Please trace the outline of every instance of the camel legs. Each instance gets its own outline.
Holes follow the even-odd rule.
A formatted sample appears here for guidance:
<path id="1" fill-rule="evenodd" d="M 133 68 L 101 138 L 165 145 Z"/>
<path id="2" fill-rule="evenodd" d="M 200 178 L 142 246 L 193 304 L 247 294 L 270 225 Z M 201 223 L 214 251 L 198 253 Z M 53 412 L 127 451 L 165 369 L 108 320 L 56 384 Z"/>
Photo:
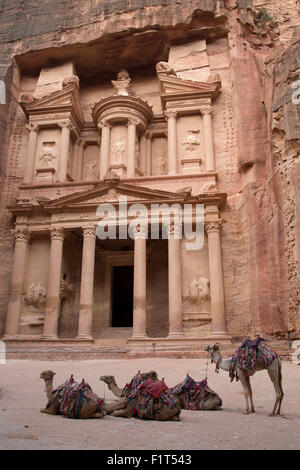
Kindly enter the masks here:
<path id="1" fill-rule="evenodd" d="M 106 403 L 105 406 L 105 410 L 107 415 L 109 415 L 113 413 L 115 411 L 122 410 L 124 405 L 124 400 L 117 400 L 112 403 Z"/>
<path id="2" fill-rule="evenodd" d="M 281 406 L 284 394 L 283 391 L 282 386 L 281 365 L 282 364 L 274 364 L 274 361 L 268 369 L 268 373 L 271 380 L 273 384 L 275 390 L 276 398 L 273 410 L 270 416 L 280 415 L 281 411 Z"/>
<path id="3" fill-rule="evenodd" d="M 118 417 L 131 418 L 133 415 L 133 413 L 135 405 L 135 400 L 131 400 L 127 405 L 125 409 L 113 411 L 112 416 Z"/>
<path id="4" fill-rule="evenodd" d="M 237 373 L 243 387 L 246 405 L 246 409 L 244 413 L 242 414 L 248 414 L 251 412 L 255 412 L 252 397 L 252 391 L 250 383 L 249 377 L 246 378 L 243 373 L 243 372 L 238 370 Z M 252 410 L 249 410 L 249 399 L 250 397 L 251 409 Z"/>
<path id="5" fill-rule="evenodd" d="M 255 411 L 252 395 L 252 390 L 250 382 L 250 378 L 248 377 L 246 378 L 246 382 L 248 389 L 248 393 L 250 401 L 250 407 L 251 405 L 250 411 L 251 413 L 255 413 Z"/>
<path id="6" fill-rule="evenodd" d="M 219 398 L 214 396 L 210 396 L 206 399 L 205 400 L 203 410 L 217 410 L 219 407 L 220 409 L 220 400 L 218 399 Z"/>

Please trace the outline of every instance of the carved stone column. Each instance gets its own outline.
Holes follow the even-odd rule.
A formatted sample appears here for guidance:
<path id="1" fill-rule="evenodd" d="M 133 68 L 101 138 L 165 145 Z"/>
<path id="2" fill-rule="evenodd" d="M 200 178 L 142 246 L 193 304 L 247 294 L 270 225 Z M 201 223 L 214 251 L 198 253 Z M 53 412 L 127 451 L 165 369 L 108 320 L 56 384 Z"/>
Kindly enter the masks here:
<path id="1" fill-rule="evenodd" d="M 207 106 L 200 109 L 200 111 L 203 117 L 204 144 L 205 150 L 205 159 L 206 171 L 215 171 L 215 164 L 214 149 L 213 140 L 212 117 L 213 109 L 211 106 Z"/>
<path id="2" fill-rule="evenodd" d="M 221 247 L 220 233 L 222 225 L 222 221 L 218 220 L 205 223 L 205 227 L 208 237 L 208 243 L 209 261 L 210 283 L 211 305 L 212 323 L 212 334 L 218 336 L 227 334 L 226 329 L 225 313 L 224 292 Z"/>
<path id="3" fill-rule="evenodd" d="M 81 181 L 83 176 L 83 161 L 84 155 L 85 141 L 81 140 L 79 140 L 78 145 L 78 151 L 77 164 L 76 175 L 77 181 Z"/>
<path id="4" fill-rule="evenodd" d="M 134 295 L 133 318 L 133 338 L 147 337 L 146 330 L 146 231 L 140 227 L 140 231 L 135 233 L 134 248 Z"/>
<path id="5" fill-rule="evenodd" d="M 178 237 L 177 226 L 173 223 L 171 223 L 169 231 L 168 248 L 168 271 L 169 293 L 169 337 L 183 336 L 183 323 L 182 319 L 183 315 L 182 304 L 182 286 L 181 263 L 181 241 Z"/>
<path id="6" fill-rule="evenodd" d="M 98 125 L 99 129 L 102 129 L 101 143 L 100 152 L 100 162 L 99 166 L 100 170 L 100 179 L 103 180 L 109 170 L 110 160 L 110 152 L 111 130 L 111 126 L 108 122 L 107 120 L 102 120 Z"/>
<path id="7" fill-rule="evenodd" d="M 149 176 L 153 175 L 152 174 L 152 136 L 151 132 L 147 132 L 146 135 L 147 141 L 147 145 L 146 164 L 146 174 Z"/>
<path id="8" fill-rule="evenodd" d="M 24 176 L 24 180 L 23 180 L 25 184 L 29 184 L 32 183 L 35 162 L 37 142 L 39 127 L 38 125 L 34 123 L 29 123 L 26 127 L 29 131 L 29 139 L 27 153 L 27 157 L 25 167 Z"/>
<path id="9" fill-rule="evenodd" d="M 136 127 L 138 123 L 138 121 L 139 120 L 130 118 L 128 121 L 128 128 L 127 151 L 127 178 L 133 178 L 135 177 L 136 157 Z"/>
<path id="10" fill-rule="evenodd" d="M 53 228 L 50 233 L 51 241 L 49 261 L 47 295 L 45 309 L 45 315 L 43 333 L 42 338 L 47 339 L 57 339 L 57 334 L 58 320 L 60 304 L 60 291 L 61 275 L 62 259 L 64 235 L 64 230 L 60 228 Z"/>
<path id="11" fill-rule="evenodd" d="M 19 321 L 21 309 L 22 294 L 24 278 L 26 255 L 29 237 L 28 232 L 26 228 L 19 228 L 15 230 L 15 239 L 14 258 L 11 279 L 11 284 L 10 295 L 7 314 L 5 332 L 5 338 L 9 339 L 18 335 Z"/>
<path id="12" fill-rule="evenodd" d="M 168 175 L 174 175 L 178 173 L 178 165 L 177 142 L 177 112 L 173 111 L 166 111 L 166 115 L 168 124 Z"/>
<path id="13" fill-rule="evenodd" d="M 58 124 L 61 129 L 61 136 L 60 153 L 60 157 L 58 169 L 58 182 L 65 182 L 67 179 L 67 170 L 69 154 L 70 140 L 71 124 L 67 122 L 62 122 Z"/>
<path id="14" fill-rule="evenodd" d="M 145 133 L 141 136 L 140 141 L 140 163 L 141 169 L 144 173 L 145 176 L 147 173 L 147 140 L 146 133 Z"/>
<path id="15" fill-rule="evenodd" d="M 78 333 L 77 338 L 86 339 L 92 339 L 92 326 L 93 304 L 94 282 L 95 251 L 96 237 L 96 227 L 88 227 L 83 229 L 83 246 L 82 261 L 81 280 L 80 297 L 79 320 Z"/>

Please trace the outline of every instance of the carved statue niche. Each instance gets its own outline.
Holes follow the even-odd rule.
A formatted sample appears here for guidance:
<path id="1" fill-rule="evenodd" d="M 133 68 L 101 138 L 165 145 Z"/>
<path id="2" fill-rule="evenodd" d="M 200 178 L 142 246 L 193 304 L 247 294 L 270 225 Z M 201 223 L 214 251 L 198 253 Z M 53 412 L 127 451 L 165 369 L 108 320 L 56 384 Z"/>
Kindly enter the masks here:
<path id="1" fill-rule="evenodd" d="M 118 73 L 117 78 L 117 80 L 112 80 L 111 82 L 113 86 L 116 90 L 117 91 L 117 95 L 126 96 L 130 96 L 128 95 L 132 94 L 131 87 L 131 79 L 127 71 L 128 70 L 123 69 Z"/>
<path id="2" fill-rule="evenodd" d="M 56 142 L 52 141 L 47 141 L 49 142 L 43 142 L 42 145 L 42 150 L 40 156 L 38 157 L 38 161 L 39 163 L 38 168 L 55 168 L 56 166 L 57 154 L 55 150 L 55 148 Z"/>
<path id="3" fill-rule="evenodd" d="M 210 297 L 210 284 L 209 279 L 203 276 L 202 276 L 197 279 L 194 278 L 190 286 L 190 299 L 193 303 L 200 304 L 204 301 L 209 299 Z"/>
<path id="4" fill-rule="evenodd" d="M 193 151 L 200 145 L 200 141 L 198 137 L 197 139 L 197 134 L 199 134 L 199 130 L 194 130 L 192 129 L 187 131 L 188 133 L 187 137 L 186 138 L 182 143 L 182 146 L 183 144 L 185 150 L 189 151 Z"/>
<path id="5" fill-rule="evenodd" d="M 114 145 L 112 151 L 112 160 L 114 163 L 115 164 L 120 164 L 124 163 L 126 154 L 126 145 L 125 140 L 118 140 Z"/>
<path id="6" fill-rule="evenodd" d="M 43 307 L 46 301 L 46 292 L 44 288 L 42 287 L 40 283 L 36 284 L 32 283 L 28 288 L 24 296 L 24 301 L 29 305 L 39 308 Z"/>

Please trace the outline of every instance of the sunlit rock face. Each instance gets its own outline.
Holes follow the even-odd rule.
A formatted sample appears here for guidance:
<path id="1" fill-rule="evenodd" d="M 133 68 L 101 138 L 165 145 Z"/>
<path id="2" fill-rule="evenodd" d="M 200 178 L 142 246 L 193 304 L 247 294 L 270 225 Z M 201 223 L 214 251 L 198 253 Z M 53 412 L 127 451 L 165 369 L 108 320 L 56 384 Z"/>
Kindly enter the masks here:
<path id="1" fill-rule="evenodd" d="M 297 338 L 300 328 L 299 263 L 300 251 L 300 91 L 299 2 L 247 0 L 229 0 L 183 1 L 167 0 L 94 1 L 70 0 L 69 5 L 53 0 L 39 2 L 12 0 L 0 10 L 0 78 L 4 84 L 0 90 L 1 220 L 0 334 L 38 337 L 56 334 L 61 338 L 100 338 L 143 336 L 162 338 L 179 333 L 185 338 L 206 338 L 212 333 L 230 337 L 258 334 L 289 339 Z M 146 246 L 147 294 L 143 293 L 142 280 L 135 289 L 128 270 L 128 286 L 112 279 L 123 279 L 117 267 L 134 266 L 134 243 L 90 241 L 96 203 L 111 201 L 125 194 L 133 201 L 192 201 L 199 200 L 205 205 L 206 229 L 203 249 L 196 252 L 186 250 L 183 241 L 180 247 L 180 264 L 171 261 L 167 241 L 160 240 Z M 122 321 L 116 291 L 127 290 L 141 310 L 134 311 L 134 301 Z M 64 239 L 58 275 L 51 265 L 51 250 Z M 181 274 L 170 288 L 170 265 Z M 25 231 L 28 235 L 24 267 L 21 258 Z M 94 263 L 93 280 L 83 267 Z M 143 249 L 139 247 L 139 269 L 143 269 Z M 49 312 L 55 312 L 56 323 L 49 322 Z M 17 262 L 18 279 L 11 279 Z M 53 233 L 57 226 L 63 229 L 63 234 Z M 205 296 L 200 292 L 205 279 Z M 179 309 L 172 309 L 175 298 Z"/>

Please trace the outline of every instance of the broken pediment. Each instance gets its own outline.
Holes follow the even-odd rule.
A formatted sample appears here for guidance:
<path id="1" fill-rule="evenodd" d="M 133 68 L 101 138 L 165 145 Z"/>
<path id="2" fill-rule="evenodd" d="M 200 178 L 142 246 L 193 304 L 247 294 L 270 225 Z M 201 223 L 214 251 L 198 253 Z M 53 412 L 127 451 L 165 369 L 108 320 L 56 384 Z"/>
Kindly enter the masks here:
<path id="1" fill-rule="evenodd" d="M 78 78 L 75 76 L 68 79 L 63 82 L 63 87 L 61 90 L 55 91 L 41 98 L 32 98 L 30 101 L 27 96 L 21 98 L 20 105 L 28 118 L 40 124 L 40 123 L 47 122 L 52 119 L 64 119 L 71 116 L 73 117 L 75 123 L 80 127 L 84 121 L 84 119 L 80 103 L 79 92 Z"/>
<path id="2" fill-rule="evenodd" d="M 157 72 L 158 77 L 161 97 L 164 110 L 169 101 L 204 99 L 209 99 L 212 101 L 219 95 L 221 87 L 221 81 L 217 75 L 212 75 L 204 82 L 198 82 L 182 79 L 172 74 Z"/>

